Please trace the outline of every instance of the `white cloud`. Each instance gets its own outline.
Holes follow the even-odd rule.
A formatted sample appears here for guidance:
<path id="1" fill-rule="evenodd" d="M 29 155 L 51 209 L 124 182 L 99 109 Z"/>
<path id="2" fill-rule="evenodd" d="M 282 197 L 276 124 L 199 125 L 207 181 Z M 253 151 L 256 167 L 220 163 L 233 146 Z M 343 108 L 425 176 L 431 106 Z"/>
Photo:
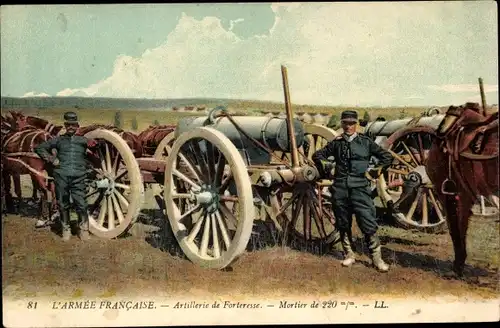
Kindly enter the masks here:
<path id="1" fill-rule="evenodd" d="M 139 57 L 133 57 L 123 54 L 115 60 L 112 75 L 86 88 L 61 90 L 58 96 L 80 95 L 110 97 L 150 98 L 207 97 L 223 97 L 283 101 L 283 95 L 280 65 L 285 64 L 288 69 L 291 98 L 294 103 L 320 104 L 387 105 L 409 98 L 416 90 L 401 92 L 413 75 L 433 74 L 433 70 L 421 65 L 420 60 L 438 60 L 433 46 L 440 47 L 444 41 L 436 37 L 434 45 L 430 46 L 428 34 L 437 30 L 435 24 L 441 24 L 449 4 L 444 4 L 435 10 L 430 10 L 427 3 L 386 4 L 381 10 L 381 3 L 354 3 L 316 4 L 281 3 L 271 5 L 276 16 L 274 25 L 267 34 L 241 40 L 231 29 L 240 19 L 233 20 L 229 29 L 225 30 L 218 18 L 208 17 L 198 20 L 183 14 L 174 30 L 166 36 L 166 41 L 159 47 L 147 50 Z M 428 88 L 448 92 L 459 92 L 473 90 L 469 85 L 433 85 Z M 399 75 L 404 76 L 404 83 L 396 82 L 393 77 Z M 486 85 L 486 92 L 497 91 L 496 86 Z M 410 55 L 414 56 L 412 66 L 406 64 Z M 439 60 L 452 60 L 443 55 Z M 438 36 L 444 38 L 446 30 Z"/>
<path id="2" fill-rule="evenodd" d="M 243 22 L 244 20 L 243 18 L 239 18 L 235 20 L 230 20 L 230 24 L 229 31 L 232 31 L 234 27 L 237 23 Z"/>
<path id="3" fill-rule="evenodd" d="M 33 91 L 25 93 L 22 97 L 50 97 L 50 95 L 45 93 L 41 93 L 37 94 L 34 92 Z"/>
<path id="4" fill-rule="evenodd" d="M 479 92 L 480 91 L 479 86 L 479 84 L 463 84 L 455 85 L 450 84 L 446 85 L 431 85 L 427 87 L 434 90 L 449 92 L 447 93 L 475 92 Z M 485 93 L 498 92 L 498 85 L 490 85 L 486 84 L 488 85 L 483 85 L 484 91 Z"/>

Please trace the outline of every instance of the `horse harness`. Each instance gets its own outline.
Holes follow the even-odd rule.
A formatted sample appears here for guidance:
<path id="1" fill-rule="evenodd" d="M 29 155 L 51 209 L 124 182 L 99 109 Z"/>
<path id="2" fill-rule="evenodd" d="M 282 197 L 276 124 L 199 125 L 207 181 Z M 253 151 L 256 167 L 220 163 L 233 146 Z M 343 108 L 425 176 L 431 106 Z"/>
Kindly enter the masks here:
<path id="1" fill-rule="evenodd" d="M 457 186 L 455 182 L 452 178 L 452 170 L 457 172 L 456 177 L 458 181 L 474 199 L 475 194 L 470 186 L 460 173 L 457 163 L 461 156 L 468 159 L 477 161 L 494 159 L 498 157 L 498 151 L 492 154 L 486 155 L 481 153 L 484 149 L 486 142 L 484 141 L 486 132 L 498 128 L 498 112 L 486 117 L 473 114 L 465 108 L 465 112 L 459 111 L 464 107 L 451 107 L 447 113 L 448 116 L 456 116 L 458 119 L 448 131 L 444 131 L 438 138 L 440 139 L 440 148 L 443 152 L 448 154 L 448 175 L 441 185 L 441 193 L 448 195 L 457 195 Z M 440 132 L 442 123 L 438 128 L 438 135 Z"/>
<path id="2" fill-rule="evenodd" d="M 32 127 L 27 127 L 19 131 L 17 131 L 10 135 L 9 134 L 2 136 L 2 149 L 4 149 L 10 142 L 19 140 L 21 138 L 19 145 L 19 152 L 24 152 L 22 147 L 29 136 L 32 136 L 30 143 L 30 146 L 28 151 L 33 152 L 34 150 L 34 142 L 39 135 L 44 135 L 45 137 L 44 141 L 49 140 L 46 138 L 51 136 L 49 132 L 45 130 L 41 130 L 39 129 L 31 131 Z"/>

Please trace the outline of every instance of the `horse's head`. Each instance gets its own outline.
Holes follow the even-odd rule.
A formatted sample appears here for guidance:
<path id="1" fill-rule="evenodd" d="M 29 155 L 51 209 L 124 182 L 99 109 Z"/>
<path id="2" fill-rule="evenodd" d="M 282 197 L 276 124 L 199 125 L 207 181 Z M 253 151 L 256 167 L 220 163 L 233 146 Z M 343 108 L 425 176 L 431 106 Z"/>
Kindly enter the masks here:
<path id="1" fill-rule="evenodd" d="M 26 126 L 30 125 L 27 120 L 27 117 L 20 112 L 14 111 L 10 111 L 11 117 L 12 115 L 13 122 L 12 122 L 16 129 L 21 130 L 25 128 Z"/>
<path id="2" fill-rule="evenodd" d="M 27 123 L 37 128 L 44 129 L 50 123 L 46 120 L 38 117 L 32 116 L 27 116 L 26 119 Z"/>
<path id="3" fill-rule="evenodd" d="M 27 124 L 32 126 L 36 128 L 43 129 L 49 132 L 52 136 L 57 136 L 64 126 L 60 125 L 54 125 L 48 121 L 39 117 L 29 116 L 26 117 Z"/>
<path id="4" fill-rule="evenodd" d="M 436 131 L 439 136 L 444 136 L 457 121 L 463 113 L 467 108 L 464 106 L 457 106 L 451 105 L 445 114 L 445 116 Z"/>

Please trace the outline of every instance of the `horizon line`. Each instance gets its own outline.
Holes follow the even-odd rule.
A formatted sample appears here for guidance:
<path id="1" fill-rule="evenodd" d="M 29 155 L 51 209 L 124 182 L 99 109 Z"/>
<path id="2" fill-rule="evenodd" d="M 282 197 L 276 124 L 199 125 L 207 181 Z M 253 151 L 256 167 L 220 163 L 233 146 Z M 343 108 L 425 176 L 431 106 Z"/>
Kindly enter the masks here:
<path id="1" fill-rule="evenodd" d="M 7 98 L 19 100 L 23 99 L 28 100 L 57 99 L 80 99 L 113 100 L 142 101 L 170 101 L 181 100 L 226 101 L 230 101 L 234 102 L 239 101 L 254 102 L 276 104 L 284 104 L 285 101 L 251 99 L 239 98 L 197 97 L 163 98 L 143 98 L 109 97 L 68 96 L 5 96 L 1 95 L 0 98 L 3 99 Z M 388 108 L 411 107 L 417 108 L 440 107 L 449 106 L 454 104 L 439 105 L 435 104 L 421 105 L 363 105 L 339 104 L 334 105 L 324 104 L 317 104 L 295 103 L 292 100 L 292 105 L 301 106 L 324 107 L 344 107 L 367 108 Z M 490 104 L 487 106 L 494 106 L 498 104 Z"/>

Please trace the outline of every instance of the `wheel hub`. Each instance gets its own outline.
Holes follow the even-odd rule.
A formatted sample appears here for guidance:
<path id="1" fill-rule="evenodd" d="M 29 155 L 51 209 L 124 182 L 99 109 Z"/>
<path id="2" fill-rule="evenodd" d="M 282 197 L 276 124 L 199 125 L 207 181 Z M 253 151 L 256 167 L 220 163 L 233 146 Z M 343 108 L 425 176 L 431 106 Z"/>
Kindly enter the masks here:
<path id="1" fill-rule="evenodd" d="M 195 195 L 197 203 L 203 206 L 209 213 L 213 213 L 214 212 L 218 209 L 218 205 L 220 200 L 220 196 L 217 192 L 217 189 L 212 187 L 211 185 L 203 185 L 202 184 L 200 192 Z"/>
<path id="2" fill-rule="evenodd" d="M 110 196 L 113 191 L 115 187 L 115 183 L 114 180 L 107 177 L 106 177 L 96 181 L 96 188 L 105 190 L 104 191 L 105 195 Z"/>

